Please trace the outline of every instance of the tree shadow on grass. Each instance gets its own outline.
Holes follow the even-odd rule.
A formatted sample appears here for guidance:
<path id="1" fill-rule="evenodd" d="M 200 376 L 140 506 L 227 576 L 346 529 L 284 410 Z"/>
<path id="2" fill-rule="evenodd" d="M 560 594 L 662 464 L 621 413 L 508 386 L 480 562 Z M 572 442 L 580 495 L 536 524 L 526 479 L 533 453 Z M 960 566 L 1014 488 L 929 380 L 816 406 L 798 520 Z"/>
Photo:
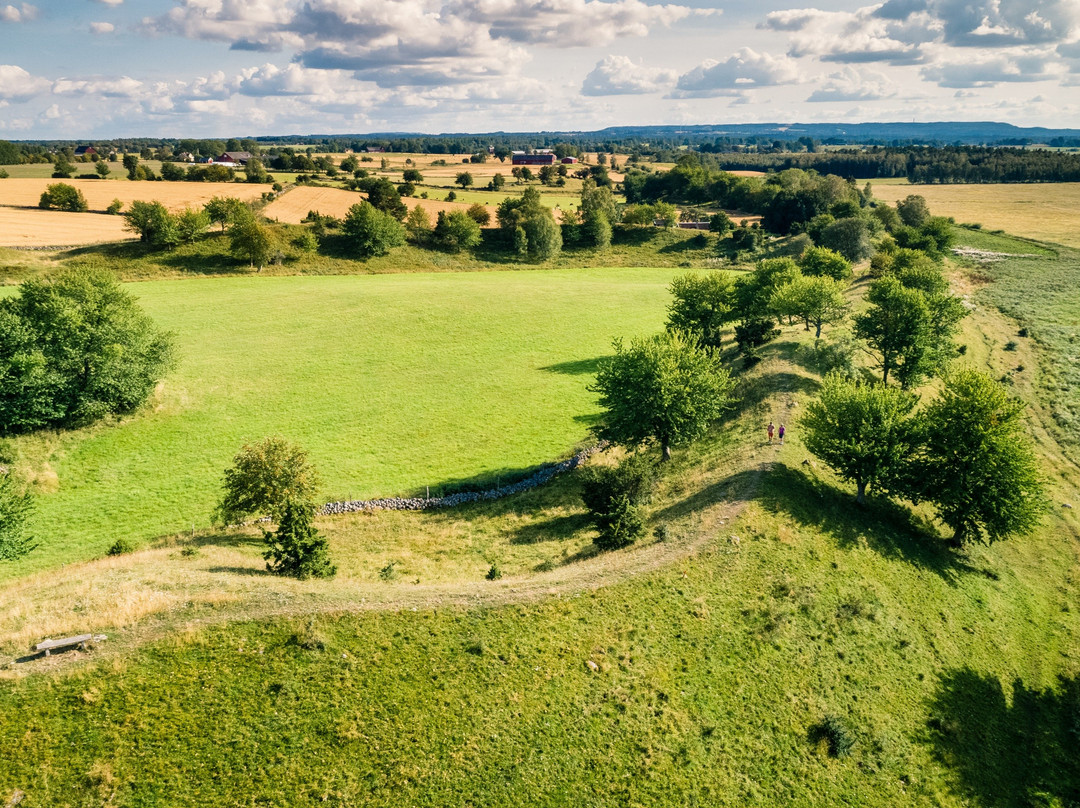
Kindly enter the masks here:
<path id="1" fill-rule="evenodd" d="M 1080 700 L 1080 677 L 1060 677 L 1055 687 L 1040 690 L 1027 688 L 1018 678 L 1011 683 L 1011 702 L 1000 679 L 965 668 L 946 672 L 930 705 L 927 739 L 936 757 L 951 769 L 962 792 L 987 808 L 1027 808 L 1031 806 L 1080 806 Z"/>
<path id="2" fill-rule="evenodd" d="M 188 546 L 203 547 L 211 546 L 240 548 L 247 547 L 264 546 L 264 540 L 262 535 L 236 531 L 217 531 L 217 532 L 200 535 L 185 541 L 184 544 Z M 262 527 L 267 528 L 271 527 L 271 523 L 265 523 Z"/>
<path id="3" fill-rule="evenodd" d="M 516 531 L 509 540 L 511 545 L 530 545 L 553 541 L 562 541 L 572 538 L 577 533 L 590 527 L 590 519 L 586 513 L 576 513 L 557 516 L 543 521 L 523 526 Z"/>
<path id="4" fill-rule="evenodd" d="M 265 569 L 237 566 L 224 565 L 209 567 L 207 571 L 213 573 L 223 573 L 241 576 L 252 577 L 263 577 L 271 575 L 269 571 Z"/>
<path id="5" fill-rule="evenodd" d="M 548 372 L 569 375 L 595 375 L 599 369 L 602 362 L 612 357 L 611 356 L 595 357 L 587 359 L 573 360 L 542 367 L 538 369 Z"/>
<path id="6" fill-rule="evenodd" d="M 659 248 L 658 252 L 662 254 L 675 253 L 700 252 L 709 246 L 709 241 L 706 235 L 699 233 L 698 234 L 682 241 L 671 243 Z"/>
<path id="7" fill-rule="evenodd" d="M 803 374 L 787 371 L 782 371 L 741 379 L 735 393 L 733 405 L 723 416 L 723 421 L 734 421 L 741 415 L 756 408 L 778 392 L 812 394 L 818 390 L 820 383 L 817 379 Z"/>
<path id="8" fill-rule="evenodd" d="M 747 501 L 753 497 L 761 469 L 753 469 L 734 474 L 691 493 L 682 499 L 673 502 L 662 509 L 653 513 L 652 519 L 659 524 L 691 515 L 720 502 L 730 503 Z"/>
<path id="9" fill-rule="evenodd" d="M 935 530 L 906 508 L 888 500 L 872 499 L 863 507 L 856 504 L 853 497 L 800 470 L 777 463 L 766 476 L 760 499 L 762 506 L 773 513 L 783 513 L 798 525 L 816 530 L 832 538 L 843 548 L 855 547 L 863 543 L 884 557 L 904 561 L 916 567 L 934 572 L 952 584 L 961 573 L 979 572 L 942 541 Z"/>

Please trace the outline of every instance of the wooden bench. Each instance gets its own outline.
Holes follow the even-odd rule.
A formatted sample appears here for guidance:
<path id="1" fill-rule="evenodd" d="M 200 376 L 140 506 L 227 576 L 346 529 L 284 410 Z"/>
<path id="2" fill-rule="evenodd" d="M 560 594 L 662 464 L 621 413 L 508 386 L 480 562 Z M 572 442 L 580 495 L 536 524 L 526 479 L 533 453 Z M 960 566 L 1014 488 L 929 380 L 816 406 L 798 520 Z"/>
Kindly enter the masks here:
<path id="1" fill-rule="evenodd" d="M 85 650 L 86 644 L 94 639 L 94 634 L 83 634 L 59 639 L 48 639 L 36 645 L 34 649 L 37 652 L 43 652 L 46 657 L 50 656 L 52 650 L 78 646 L 80 650 Z"/>

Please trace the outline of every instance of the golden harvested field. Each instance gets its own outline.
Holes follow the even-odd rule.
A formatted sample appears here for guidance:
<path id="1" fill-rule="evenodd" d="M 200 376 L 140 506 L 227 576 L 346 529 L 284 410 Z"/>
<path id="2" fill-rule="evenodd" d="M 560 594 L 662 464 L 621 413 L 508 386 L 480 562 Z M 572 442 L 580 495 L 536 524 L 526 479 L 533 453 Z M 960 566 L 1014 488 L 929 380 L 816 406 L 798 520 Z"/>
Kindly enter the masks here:
<path id="1" fill-rule="evenodd" d="M 76 246 L 135 238 L 134 234 L 123 230 L 124 217 L 95 213 L 76 213 L 0 206 L 0 246 L 15 247 Z"/>
<path id="2" fill-rule="evenodd" d="M 924 196 L 933 215 L 951 216 L 959 223 L 979 223 L 991 230 L 1000 229 L 1013 234 L 1080 248 L 1080 183 L 1070 183 L 947 185 L 921 185 L 872 183 L 874 197 L 893 204 L 911 194 Z"/>
<path id="3" fill-rule="evenodd" d="M 365 194 L 341 189 L 305 186 L 297 186 L 286 192 L 265 208 L 263 212 L 266 217 L 286 223 L 298 224 L 312 210 L 341 219 L 346 215 L 350 207 L 365 198 Z M 469 208 L 469 204 L 430 199 L 402 198 L 410 209 L 418 206 L 424 208 L 434 222 L 439 211 L 464 211 Z M 491 206 L 492 220 L 488 227 L 496 227 L 494 206 Z"/>
<path id="4" fill-rule="evenodd" d="M 37 207 L 41 195 L 49 184 L 63 182 L 80 189 L 86 198 L 91 211 L 104 211 L 114 199 L 120 199 L 126 207 L 135 200 L 160 202 L 172 210 L 200 206 L 214 196 L 235 197 L 244 200 L 258 199 L 270 187 L 265 185 L 238 183 L 154 182 L 147 181 L 135 182 L 112 180 L 67 180 L 15 178 L 0 180 L 0 206 Z"/>

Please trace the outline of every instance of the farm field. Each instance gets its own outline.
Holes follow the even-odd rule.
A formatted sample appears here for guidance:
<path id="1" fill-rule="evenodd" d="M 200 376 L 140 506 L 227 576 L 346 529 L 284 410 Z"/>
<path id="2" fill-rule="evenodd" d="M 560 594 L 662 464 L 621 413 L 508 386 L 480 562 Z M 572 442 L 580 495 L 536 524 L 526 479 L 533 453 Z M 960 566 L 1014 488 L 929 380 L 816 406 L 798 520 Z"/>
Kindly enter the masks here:
<path id="1" fill-rule="evenodd" d="M 119 535 L 140 542 L 194 526 L 205 527 L 219 495 L 221 474 L 243 442 L 279 434 L 306 446 L 322 475 L 326 500 L 443 490 L 468 477 L 495 478 L 561 456 L 586 437 L 596 398 L 586 390 L 597 357 L 609 354 L 612 337 L 654 332 L 663 324 L 667 286 L 675 270 L 608 269 L 316 278 L 241 278 L 143 283 L 129 287 L 158 324 L 177 333 L 181 366 L 164 381 L 147 410 L 119 423 L 65 433 L 43 433 L 18 440 L 19 465 L 33 477 L 40 493 L 38 529 L 47 540 L 20 568 L 39 568 L 98 555 Z"/>
<path id="2" fill-rule="evenodd" d="M 871 181 L 875 197 L 893 204 L 911 194 L 925 196 L 932 214 L 953 217 L 959 223 L 977 222 L 987 228 L 1074 247 L 1080 247 L 1080 183 L 1059 183 L 943 185 L 912 185 L 904 181 L 898 183 Z"/>
<path id="3" fill-rule="evenodd" d="M 238 183 L 154 182 L 146 181 L 137 182 L 104 180 L 10 179 L 0 181 L 0 206 L 37 208 L 40 197 L 50 183 L 64 182 L 80 189 L 86 198 L 91 211 L 103 212 L 114 199 L 120 199 L 126 207 L 136 200 L 160 202 L 171 210 L 200 206 L 214 196 L 232 196 L 246 201 L 259 198 L 269 187 L 265 185 Z"/>
<path id="4" fill-rule="evenodd" d="M 9 247 L 76 246 L 133 239 L 135 235 L 124 229 L 125 220 L 121 217 L 96 213 L 79 213 L 0 206 L 0 246 Z"/>

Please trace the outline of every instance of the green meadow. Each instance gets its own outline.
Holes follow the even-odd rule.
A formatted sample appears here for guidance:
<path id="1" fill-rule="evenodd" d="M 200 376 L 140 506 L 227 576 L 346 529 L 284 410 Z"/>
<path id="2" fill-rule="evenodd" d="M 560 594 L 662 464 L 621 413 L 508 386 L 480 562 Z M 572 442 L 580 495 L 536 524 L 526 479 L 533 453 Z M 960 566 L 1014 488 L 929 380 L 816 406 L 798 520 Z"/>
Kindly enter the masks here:
<path id="1" fill-rule="evenodd" d="M 223 471 L 243 442 L 281 434 L 307 448 L 322 476 L 324 497 L 334 499 L 444 491 L 463 483 L 504 481 L 539 463 L 562 456 L 587 439 L 596 399 L 587 389 L 598 358 L 610 354 L 612 338 L 656 331 L 664 323 L 667 288 L 673 269 L 606 269 L 596 270 L 328 277 L 232 278 L 140 283 L 128 287 L 158 324 L 176 333 L 181 361 L 145 410 L 117 422 L 66 433 L 43 433 L 16 441 L 18 460 L 36 480 L 40 493 L 36 530 L 44 541 L 20 571 L 99 555 L 120 535 L 138 542 L 209 523 Z"/>

